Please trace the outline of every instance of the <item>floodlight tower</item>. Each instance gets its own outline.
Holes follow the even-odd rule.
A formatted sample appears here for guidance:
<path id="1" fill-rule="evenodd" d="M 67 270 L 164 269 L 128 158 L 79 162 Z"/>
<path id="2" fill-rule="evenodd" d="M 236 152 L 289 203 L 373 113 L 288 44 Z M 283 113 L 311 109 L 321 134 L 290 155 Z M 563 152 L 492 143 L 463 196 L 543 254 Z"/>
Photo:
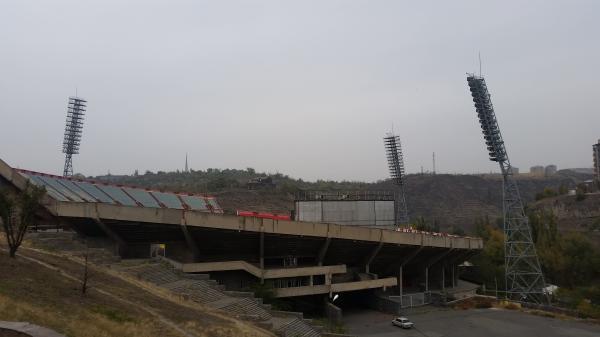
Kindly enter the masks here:
<path id="1" fill-rule="evenodd" d="M 396 202 L 396 225 L 405 224 L 409 224 L 409 219 L 406 199 L 404 186 L 405 184 L 405 172 L 402 149 L 401 146 L 400 137 L 389 132 L 384 138 L 384 144 L 386 151 L 390 175 L 398 189 L 397 197 L 395 198 Z"/>
<path id="2" fill-rule="evenodd" d="M 68 177 L 73 175 L 72 158 L 72 154 L 78 154 L 81 140 L 84 116 L 85 114 L 87 101 L 78 97 L 69 97 L 68 107 L 62 152 L 65 153 L 65 161 L 63 173 L 63 177 Z"/>
<path id="3" fill-rule="evenodd" d="M 504 246 L 505 258 L 505 277 L 507 298 L 516 300 L 540 303 L 547 302 L 544 290 L 546 285 L 531 234 L 531 229 L 520 195 L 517 184 L 513 177 L 513 172 L 495 114 L 490 95 L 484 77 L 468 74 L 467 80 L 478 116 L 491 161 L 498 162 L 503 176 L 503 210 L 505 242 Z"/>

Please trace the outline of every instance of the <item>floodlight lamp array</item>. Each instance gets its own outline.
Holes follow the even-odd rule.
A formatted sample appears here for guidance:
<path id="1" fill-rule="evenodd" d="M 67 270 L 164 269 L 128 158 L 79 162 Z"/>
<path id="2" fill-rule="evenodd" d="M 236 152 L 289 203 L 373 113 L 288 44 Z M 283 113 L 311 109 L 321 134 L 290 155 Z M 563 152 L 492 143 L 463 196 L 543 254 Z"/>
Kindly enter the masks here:
<path id="1" fill-rule="evenodd" d="M 400 139 L 398 135 L 388 134 L 384 139 L 384 144 L 385 146 L 389 169 L 391 177 L 397 185 L 402 186 L 404 185 L 405 168 L 404 167 L 403 157 Z"/>
<path id="2" fill-rule="evenodd" d="M 77 97 L 69 97 L 68 109 L 67 113 L 65 130 L 63 144 L 63 148 L 62 152 L 66 154 L 78 154 L 82 135 L 83 124 L 87 101 Z"/>
<path id="3" fill-rule="evenodd" d="M 467 78 L 468 83 L 481 126 L 487 148 L 489 153 L 489 157 L 491 161 L 499 162 L 503 162 L 507 160 L 507 156 L 503 140 L 501 135 L 488 89 L 484 78 L 470 74 Z"/>

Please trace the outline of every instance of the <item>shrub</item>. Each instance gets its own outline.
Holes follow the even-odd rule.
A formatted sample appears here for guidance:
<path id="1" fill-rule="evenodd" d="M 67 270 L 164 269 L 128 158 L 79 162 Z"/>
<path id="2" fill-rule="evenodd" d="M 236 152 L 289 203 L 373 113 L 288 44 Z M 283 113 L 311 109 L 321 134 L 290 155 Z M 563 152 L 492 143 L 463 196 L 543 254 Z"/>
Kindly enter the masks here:
<path id="1" fill-rule="evenodd" d="M 585 299 L 581 301 L 577 307 L 577 311 L 584 317 L 589 318 L 600 319 L 600 306 L 593 305 L 590 300 Z"/>

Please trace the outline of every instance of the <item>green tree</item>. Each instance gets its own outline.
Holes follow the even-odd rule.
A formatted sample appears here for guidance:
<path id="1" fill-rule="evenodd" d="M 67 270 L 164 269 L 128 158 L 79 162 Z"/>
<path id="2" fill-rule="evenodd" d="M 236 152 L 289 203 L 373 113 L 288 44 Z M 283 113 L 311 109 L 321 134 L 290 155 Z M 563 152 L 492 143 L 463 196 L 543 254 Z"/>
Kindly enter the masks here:
<path id="1" fill-rule="evenodd" d="M 479 219 L 479 223 L 476 227 L 478 232 L 478 236 L 482 237 L 484 241 L 484 247 L 481 253 L 472 259 L 472 261 L 477 268 L 479 281 L 483 283 L 489 288 L 495 287 L 495 283 L 498 282 L 498 289 L 505 289 L 504 278 L 504 235 L 501 230 L 488 224 L 485 224 L 486 219 Z"/>
<path id="2" fill-rule="evenodd" d="M 463 236 L 467 235 L 466 234 L 463 228 L 455 226 L 453 226 L 452 229 L 451 233 L 455 235 Z"/>
<path id="3" fill-rule="evenodd" d="M 561 184 L 559 188 L 559 192 L 558 190 L 559 195 L 564 195 L 568 193 L 568 189 L 566 185 L 562 184 Z"/>
<path id="4" fill-rule="evenodd" d="M 45 189 L 32 185 L 28 182 L 22 192 L 18 194 L 11 193 L 5 189 L 0 191 L 0 216 L 9 248 L 9 257 L 14 258 L 18 249 L 22 242 L 29 226 L 33 224 L 35 220 L 35 214 L 39 207 L 41 199 L 45 192 Z"/>

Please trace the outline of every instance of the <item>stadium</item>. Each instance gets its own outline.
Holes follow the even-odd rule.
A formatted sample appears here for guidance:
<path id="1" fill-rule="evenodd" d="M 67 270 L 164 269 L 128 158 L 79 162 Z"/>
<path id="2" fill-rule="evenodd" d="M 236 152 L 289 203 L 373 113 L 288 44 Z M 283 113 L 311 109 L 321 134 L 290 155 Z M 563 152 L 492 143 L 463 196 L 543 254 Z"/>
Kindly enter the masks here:
<path id="1" fill-rule="evenodd" d="M 159 257 L 168 261 L 185 273 L 201 273 L 208 274 L 229 290 L 240 290 L 257 283 L 273 286 L 275 296 L 280 298 L 316 295 L 332 296 L 339 293 L 375 290 L 393 300 L 411 293 L 429 293 L 437 291 L 451 291 L 456 288 L 458 279 L 457 266 L 483 248 L 482 239 L 404 230 L 397 230 L 328 223 L 282 220 L 243 216 L 225 215 L 216 200 L 209 196 L 163 192 L 63 177 L 16 169 L 0 161 L 0 183 L 20 191 L 29 183 L 45 187 L 46 191 L 43 201 L 43 211 L 38 214 L 39 228 L 75 231 L 80 236 L 105 241 L 122 259 Z"/>

